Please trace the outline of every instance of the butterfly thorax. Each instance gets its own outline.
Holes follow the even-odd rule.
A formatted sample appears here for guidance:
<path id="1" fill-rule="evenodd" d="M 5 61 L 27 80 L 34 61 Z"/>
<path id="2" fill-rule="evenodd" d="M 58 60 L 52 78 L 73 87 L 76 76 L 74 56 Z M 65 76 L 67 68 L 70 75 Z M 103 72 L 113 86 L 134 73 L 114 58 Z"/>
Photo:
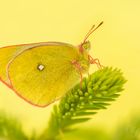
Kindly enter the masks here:
<path id="1" fill-rule="evenodd" d="M 72 61 L 72 62 L 78 71 L 83 74 L 87 73 L 89 69 L 90 63 L 88 58 L 89 54 L 88 56 L 90 44 L 89 42 L 85 42 L 84 44 L 80 44 L 77 51 L 78 51 L 78 58 L 77 59 Z"/>
<path id="2" fill-rule="evenodd" d="M 87 73 L 89 69 L 89 65 L 90 65 L 88 61 L 84 59 L 80 60 L 81 69 L 81 73 L 85 74 L 86 73 Z"/>

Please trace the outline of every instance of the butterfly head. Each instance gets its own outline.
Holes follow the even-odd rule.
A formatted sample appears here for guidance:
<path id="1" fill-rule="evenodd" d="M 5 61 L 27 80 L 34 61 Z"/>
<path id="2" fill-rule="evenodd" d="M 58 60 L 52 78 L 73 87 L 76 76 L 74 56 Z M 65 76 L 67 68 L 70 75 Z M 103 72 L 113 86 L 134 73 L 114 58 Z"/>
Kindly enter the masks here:
<path id="1" fill-rule="evenodd" d="M 80 50 L 82 52 L 83 51 L 89 52 L 89 50 L 91 49 L 91 44 L 90 41 L 87 41 L 81 44 L 81 46 L 80 46 L 81 48 L 78 49 L 82 49 Z M 83 50 L 82 50 L 83 49 Z"/>
<path id="2" fill-rule="evenodd" d="M 94 33 L 94 31 L 95 31 L 103 24 L 103 20 L 96 28 L 95 25 L 93 25 L 86 35 L 83 41 L 79 46 L 79 51 L 82 53 L 84 53 L 84 51 L 88 52 L 90 50 L 91 46 L 89 41 L 87 41 L 87 40 L 92 33 Z"/>
<path id="3" fill-rule="evenodd" d="M 101 22 L 96 28 L 94 24 L 86 35 L 83 41 L 79 46 L 79 50 L 80 56 L 79 54 L 80 58 L 80 64 L 82 72 L 83 73 L 87 72 L 89 68 L 90 63 L 91 64 L 94 64 L 95 63 L 93 58 L 89 55 L 89 51 L 91 47 L 90 41 L 87 41 L 87 40 L 91 34 L 103 24 L 103 22 Z"/>

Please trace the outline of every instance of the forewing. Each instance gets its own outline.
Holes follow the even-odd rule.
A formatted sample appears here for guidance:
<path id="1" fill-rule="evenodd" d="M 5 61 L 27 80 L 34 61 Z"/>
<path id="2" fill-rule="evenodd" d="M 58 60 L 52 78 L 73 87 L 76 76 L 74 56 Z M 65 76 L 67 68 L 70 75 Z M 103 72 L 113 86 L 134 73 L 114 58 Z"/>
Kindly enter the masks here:
<path id="1" fill-rule="evenodd" d="M 59 44 L 61 45 L 52 45 L 44 46 L 46 45 L 30 48 L 25 50 L 14 58 L 14 60 L 9 64 L 8 71 L 9 79 L 14 90 L 22 97 L 29 102 L 35 105 L 40 106 L 45 106 L 49 104 L 55 100 L 59 98 L 77 82 L 79 78 L 79 75 L 74 67 L 71 62 L 77 58 L 78 54 L 76 48 L 70 46 Z M 39 69 L 40 66 L 44 66 L 42 70 Z"/>

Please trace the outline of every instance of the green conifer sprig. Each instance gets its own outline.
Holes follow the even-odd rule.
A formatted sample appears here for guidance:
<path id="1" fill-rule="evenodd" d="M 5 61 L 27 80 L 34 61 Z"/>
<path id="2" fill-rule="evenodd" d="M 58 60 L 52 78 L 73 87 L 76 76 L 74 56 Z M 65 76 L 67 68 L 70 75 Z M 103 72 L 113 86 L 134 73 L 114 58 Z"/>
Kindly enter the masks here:
<path id="1" fill-rule="evenodd" d="M 115 140 L 140 140 L 140 112 L 136 112 L 138 113 L 132 115 L 132 117 L 128 119 L 128 118 L 123 122 L 121 122 L 121 125 L 120 123 L 117 129 L 116 128 L 115 135 L 114 133 L 112 139 Z"/>
<path id="2" fill-rule="evenodd" d="M 24 133 L 22 129 L 22 127 L 20 123 L 20 122 L 13 118 L 8 116 L 3 112 L 0 112 L 0 140 L 28 140 L 28 139 Z"/>
<path id="3" fill-rule="evenodd" d="M 118 93 L 123 90 L 123 86 L 126 81 L 123 76 L 121 71 L 119 69 L 115 69 L 107 67 L 106 68 L 99 70 L 92 74 L 88 77 L 83 79 L 81 87 L 79 83 L 73 88 L 67 92 L 67 93 L 62 99 L 59 104 L 60 105 L 55 105 L 50 119 L 48 129 L 42 134 L 41 139 L 50 140 L 55 140 L 59 139 L 64 132 L 69 131 L 70 131 L 70 126 L 79 123 L 84 122 L 90 119 L 91 119 L 91 115 L 95 114 L 98 110 L 102 109 L 106 109 L 107 107 L 110 103 L 110 101 L 114 101 L 120 94 Z"/>

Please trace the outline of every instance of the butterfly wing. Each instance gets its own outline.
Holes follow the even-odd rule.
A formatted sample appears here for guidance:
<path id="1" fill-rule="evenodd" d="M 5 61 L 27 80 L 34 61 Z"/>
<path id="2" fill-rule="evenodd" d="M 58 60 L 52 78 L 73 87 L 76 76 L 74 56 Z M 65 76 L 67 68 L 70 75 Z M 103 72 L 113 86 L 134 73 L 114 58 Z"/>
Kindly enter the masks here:
<path id="1" fill-rule="evenodd" d="M 15 45 L 3 47 L 0 48 L 0 79 L 2 80 L 8 84 L 7 71 L 7 66 L 10 61 L 12 61 L 12 59 L 20 53 L 27 49 L 32 47 L 35 46 L 39 45 L 39 43 L 33 43 L 31 44 L 27 44 Z M 46 44 L 45 41 L 44 44 Z"/>
<path id="2" fill-rule="evenodd" d="M 6 82 L 7 83 L 8 83 L 7 72 L 7 65 L 8 63 L 14 56 L 19 50 L 19 47 L 15 46 L 11 46 L 13 47 L 6 47 L 0 48 L 0 79 Z"/>
<path id="3" fill-rule="evenodd" d="M 10 83 L 9 83 L 17 94 L 29 102 L 35 105 L 40 106 L 45 106 L 51 103 L 55 100 L 59 98 L 77 82 L 79 78 L 79 75 L 74 67 L 71 63 L 71 61 L 76 59 L 78 56 L 77 49 L 73 46 L 61 43 L 55 43 L 51 44 L 51 43 L 46 45 L 44 44 L 33 45 L 33 46 L 18 52 L 8 63 L 7 68 L 8 75 L 7 76 Z"/>

